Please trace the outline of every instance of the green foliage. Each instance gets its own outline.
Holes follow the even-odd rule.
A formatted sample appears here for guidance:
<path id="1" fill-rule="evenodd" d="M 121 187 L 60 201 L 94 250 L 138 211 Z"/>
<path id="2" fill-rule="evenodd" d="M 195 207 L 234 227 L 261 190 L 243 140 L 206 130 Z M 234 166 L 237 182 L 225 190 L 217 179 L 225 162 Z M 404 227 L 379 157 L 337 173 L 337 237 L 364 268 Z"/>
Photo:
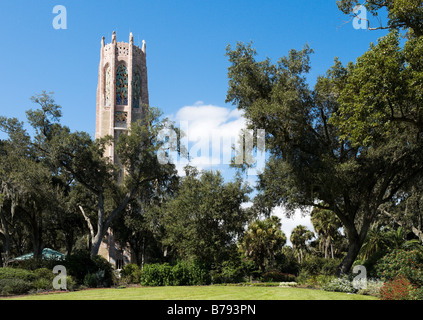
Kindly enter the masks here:
<path id="1" fill-rule="evenodd" d="M 264 272 L 265 268 L 273 263 L 276 255 L 286 243 L 286 237 L 281 228 L 281 223 L 279 217 L 273 216 L 264 220 L 257 220 L 252 222 L 249 226 L 247 230 L 239 241 L 239 246 L 241 251 L 247 258 L 252 260 L 260 271 Z"/>
<path id="2" fill-rule="evenodd" d="M 374 279 L 367 279 L 366 284 L 366 286 L 359 289 L 357 293 L 358 294 L 364 295 L 368 295 L 378 297 L 380 296 L 380 291 L 383 286 L 384 286 L 384 282 L 380 280 Z"/>
<path id="3" fill-rule="evenodd" d="M 89 252 L 83 251 L 78 251 L 67 257 L 63 263 L 66 268 L 68 274 L 74 278 L 77 284 L 83 284 L 87 285 L 87 283 L 96 287 L 108 287 L 116 282 L 112 266 L 107 260 L 100 256 L 91 257 Z"/>
<path id="4" fill-rule="evenodd" d="M 171 276 L 172 266 L 166 263 L 162 264 L 144 264 L 141 275 L 141 285 L 148 286 L 163 286 L 172 285 L 172 281 Z"/>
<path id="5" fill-rule="evenodd" d="M 359 290 L 355 288 L 354 287 L 351 281 L 346 277 L 338 277 L 340 278 L 335 278 L 330 281 L 330 282 L 323 286 L 323 290 L 327 291 L 340 292 L 351 293 L 355 293 Z"/>
<path id="6" fill-rule="evenodd" d="M 172 267 L 172 285 L 178 286 L 183 285 L 189 285 L 191 280 L 191 271 L 190 264 L 184 261 L 181 261 Z"/>
<path id="7" fill-rule="evenodd" d="M 298 274 L 300 269 L 300 264 L 299 264 L 294 251 L 291 246 L 284 246 L 281 252 L 275 256 L 275 269 L 285 273 L 294 274 Z"/>
<path id="8" fill-rule="evenodd" d="M 46 268 L 40 268 L 33 271 L 19 268 L 0 268 L 0 295 L 25 294 L 32 290 L 40 291 L 53 290 L 53 280 L 55 276 L 51 270 Z M 71 276 L 67 276 L 67 290 L 73 290 L 75 287 L 75 283 Z"/>
<path id="9" fill-rule="evenodd" d="M 239 262 L 238 264 L 236 261 L 224 261 L 219 267 L 211 271 L 211 277 L 212 283 L 216 284 L 223 283 L 237 283 L 241 282 L 246 274 L 248 274 L 248 267 L 252 267 Z"/>
<path id="10" fill-rule="evenodd" d="M 189 285 L 203 285 L 210 284 L 211 280 L 208 269 L 203 264 L 196 262 L 189 263 L 181 262 L 173 266 L 167 263 L 159 264 L 145 264 L 142 270 L 140 284 L 146 286 L 166 286 Z"/>
<path id="11" fill-rule="evenodd" d="M 171 247 L 181 259 L 204 261 L 210 264 L 218 264 L 225 260 L 233 252 L 235 238 L 241 235 L 247 222 L 251 216 L 249 211 L 240 206 L 248 200 L 247 194 L 251 191 L 249 187 L 243 183 L 242 179 L 238 177 L 234 182 L 225 183 L 223 177 L 220 172 L 204 171 L 200 174 L 192 168 L 186 167 L 187 175 L 182 181 L 177 195 L 172 199 L 163 205 L 160 211 L 162 216 L 161 223 L 164 229 L 163 242 Z"/>
<path id="12" fill-rule="evenodd" d="M 278 271 L 268 271 L 262 275 L 262 281 L 267 282 L 294 282 L 297 280 L 296 279 L 295 275 L 284 273 L 282 273 Z"/>
<path id="13" fill-rule="evenodd" d="M 140 267 L 136 264 L 128 264 L 124 266 L 120 272 L 120 275 L 122 279 L 123 282 L 128 283 L 140 283 L 141 271 Z"/>
<path id="14" fill-rule="evenodd" d="M 311 288 L 321 288 L 326 285 L 332 280 L 335 279 L 335 276 L 323 275 L 317 275 L 309 274 L 309 273 L 305 271 L 301 271 L 297 277 L 296 276 L 296 280 L 302 287 Z"/>
<path id="15" fill-rule="evenodd" d="M 36 279 L 36 275 L 32 271 L 23 269 L 4 267 L 5 268 L 0 268 L 0 279 L 20 279 L 25 281 L 30 282 Z"/>
<path id="16" fill-rule="evenodd" d="M 335 275 L 338 266 L 341 260 L 337 259 L 327 259 L 320 257 L 310 256 L 301 263 L 300 268 L 301 272 L 307 273 L 311 275 Z"/>
<path id="17" fill-rule="evenodd" d="M 0 279 L 0 295 L 14 295 L 25 294 L 29 291 L 34 288 L 33 284 L 31 282 L 18 278 L 13 278 L 9 279 Z"/>
<path id="18" fill-rule="evenodd" d="M 411 250 L 397 249 L 384 256 L 379 262 L 376 267 L 377 276 L 387 281 L 391 281 L 399 277 L 404 277 L 410 281 L 414 285 L 419 286 L 419 287 L 423 285 L 423 253 L 418 250 Z"/>
<path id="19" fill-rule="evenodd" d="M 411 300 L 423 300 L 423 286 L 418 288 L 417 288 L 410 293 Z"/>
<path id="20" fill-rule="evenodd" d="M 353 10 L 356 5 L 363 4 L 371 15 L 378 17 L 379 24 L 375 26 L 370 25 L 369 28 L 373 30 L 380 29 L 388 29 L 397 30 L 404 29 L 410 31 L 416 35 L 419 36 L 423 35 L 423 6 L 421 0 L 369 0 L 365 1 L 355 0 L 337 0 L 338 7 L 343 13 L 354 16 Z M 384 11 L 386 11 L 388 20 L 386 25 L 382 25 L 379 15 L 384 16 Z"/>

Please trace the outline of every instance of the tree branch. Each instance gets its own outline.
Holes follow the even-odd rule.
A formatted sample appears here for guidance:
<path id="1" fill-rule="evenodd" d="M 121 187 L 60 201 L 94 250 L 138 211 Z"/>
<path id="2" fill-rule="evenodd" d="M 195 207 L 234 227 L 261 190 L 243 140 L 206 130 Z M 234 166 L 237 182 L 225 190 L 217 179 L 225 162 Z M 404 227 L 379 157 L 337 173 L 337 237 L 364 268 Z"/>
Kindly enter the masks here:
<path id="1" fill-rule="evenodd" d="M 91 222 L 89 218 L 85 213 L 83 208 L 80 205 L 78 206 L 83 216 L 87 223 L 88 227 L 90 231 L 91 238 L 93 239 L 94 237 L 94 230 Z"/>

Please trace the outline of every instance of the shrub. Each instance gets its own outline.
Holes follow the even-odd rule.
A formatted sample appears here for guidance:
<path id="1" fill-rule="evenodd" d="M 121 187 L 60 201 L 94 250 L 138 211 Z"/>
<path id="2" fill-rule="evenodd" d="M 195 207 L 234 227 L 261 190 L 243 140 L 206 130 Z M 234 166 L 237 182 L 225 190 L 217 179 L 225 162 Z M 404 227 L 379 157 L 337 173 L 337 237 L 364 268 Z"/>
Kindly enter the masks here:
<path id="1" fill-rule="evenodd" d="M 38 290 L 49 290 L 53 289 L 53 280 L 55 276 L 51 270 L 47 268 L 43 267 L 35 270 L 33 272 L 35 279 L 33 283 L 34 288 Z"/>
<path id="2" fill-rule="evenodd" d="M 383 257 L 379 262 L 376 267 L 377 276 L 386 281 L 390 281 L 395 279 L 399 277 L 404 277 L 408 279 L 412 284 L 419 287 L 423 285 L 423 253 L 418 250 L 408 250 L 398 249 L 400 250 L 395 250 L 388 254 Z"/>
<path id="3" fill-rule="evenodd" d="M 84 278 L 83 283 L 84 286 L 91 288 L 96 288 L 98 286 L 98 282 L 95 274 L 89 273 L 87 273 Z"/>
<path id="4" fill-rule="evenodd" d="M 410 293 L 410 296 L 412 300 L 423 300 L 423 287 L 421 287 L 416 289 Z"/>
<path id="5" fill-rule="evenodd" d="M 159 286 L 170 285 L 171 281 L 170 276 L 172 267 L 167 263 L 162 264 L 148 264 L 144 265 L 141 275 L 140 279 L 141 285 L 150 286 Z"/>
<path id="6" fill-rule="evenodd" d="M 205 264 L 198 262 L 194 262 L 190 264 L 190 284 L 193 285 L 206 285 L 211 283 L 211 279 L 209 270 L 208 269 Z"/>
<path id="7" fill-rule="evenodd" d="M 338 292 L 351 293 L 355 293 L 358 291 L 357 290 L 349 279 L 345 277 L 341 277 L 339 278 L 335 278 L 333 279 L 328 283 L 323 286 L 323 290 L 328 291 Z"/>
<path id="8" fill-rule="evenodd" d="M 124 283 L 140 283 L 141 271 L 141 270 L 138 265 L 134 264 L 129 264 L 124 266 L 120 272 L 120 275 Z"/>
<path id="9" fill-rule="evenodd" d="M 4 267 L 5 268 L 0 268 L 0 279 L 20 279 L 24 281 L 29 282 L 30 282 L 36 279 L 34 272 L 28 270 L 16 268 Z"/>
<path id="10" fill-rule="evenodd" d="M 242 282 L 245 273 L 244 266 L 231 261 L 225 261 L 215 269 L 210 272 L 211 278 L 212 283 L 237 283 Z M 252 272 L 246 272 L 250 274 Z"/>
<path id="11" fill-rule="evenodd" d="M 185 262 L 179 262 L 174 266 L 172 268 L 172 276 L 171 285 L 178 286 L 189 285 L 191 280 L 190 269 L 189 264 Z"/>
<path id="12" fill-rule="evenodd" d="M 359 288 L 357 294 L 373 296 L 378 297 L 380 296 L 380 291 L 383 286 L 384 286 L 384 282 L 379 280 L 373 279 L 367 279 L 366 284 L 367 285 L 362 288 Z"/>
<path id="13" fill-rule="evenodd" d="M 268 271 L 262 275 L 262 280 L 265 282 L 295 282 L 296 278 L 295 276 L 291 274 L 283 273 L 276 271 Z"/>
<path id="14" fill-rule="evenodd" d="M 107 260 L 100 256 L 98 256 L 91 258 L 89 252 L 83 251 L 77 251 L 72 255 L 67 257 L 63 264 L 66 267 L 68 275 L 71 275 L 77 284 L 81 284 L 88 285 L 85 283 L 94 283 L 93 276 L 97 282 L 95 287 L 108 287 L 115 283 L 116 279 L 111 264 Z"/>
<path id="15" fill-rule="evenodd" d="M 10 278 L 8 279 L 0 279 L 0 295 L 13 295 L 26 294 L 27 292 L 35 288 L 31 282 L 24 280 L 20 278 Z"/>
<path id="16" fill-rule="evenodd" d="M 31 270 L 37 270 L 35 269 L 45 268 L 51 270 L 53 269 L 55 265 L 60 264 L 62 264 L 62 261 L 55 260 L 51 259 L 44 259 L 37 260 L 33 258 L 32 258 L 24 260 L 18 261 L 13 262 L 13 266 L 17 268 Z"/>
<path id="17" fill-rule="evenodd" d="M 380 298 L 383 300 L 412 300 L 412 294 L 415 289 L 412 285 L 410 281 L 404 276 L 399 276 L 394 279 L 387 281 L 381 289 L 380 292 Z"/>
<path id="18" fill-rule="evenodd" d="M 316 257 L 312 256 L 314 257 L 310 257 L 301 263 L 300 268 L 300 272 L 306 272 L 311 275 L 321 275 L 319 274 L 328 275 L 335 275 L 336 270 L 340 263 L 340 260 L 336 259 L 326 259 L 322 257 Z"/>
<path id="19" fill-rule="evenodd" d="M 150 286 L 160 286 L 183 285 L 201 285 L 210 284 L 210 276 L 209 271 L 203 264 L 194 262 L 189 264 L 181 262 L 172 267 L 169 263 L 159 264 L 148 264 L 144 265 L 140 278 L 141 285 Z"/>
<path id="20" fill-rule="evenodd" d="M 296 277 L 296 281 L 303 287 L 314 288 L 321 288 L 332 280 L 336 278 L 336 276 L 332 275 L 312 275 L 307 272 L 303 271 Z"/>
<path id="21" fill-rule="evenodd" d="M 53 281 L 55 275 L 52 271 L 52 270 L 45 268 L 40 268 L 35 270 L 34 271 L 34 275 L 36 279 L 45 279 L 49 281 Z"/>
<path id="22" fill-rule="evenodd" d="M 35 289 L 40 290 L 52 290 L 53 288 L 53 286 L 52 281 L 50 281 L 45 278 L 38 278 L 40 279 L 36 279 L 32 284 Z"/>

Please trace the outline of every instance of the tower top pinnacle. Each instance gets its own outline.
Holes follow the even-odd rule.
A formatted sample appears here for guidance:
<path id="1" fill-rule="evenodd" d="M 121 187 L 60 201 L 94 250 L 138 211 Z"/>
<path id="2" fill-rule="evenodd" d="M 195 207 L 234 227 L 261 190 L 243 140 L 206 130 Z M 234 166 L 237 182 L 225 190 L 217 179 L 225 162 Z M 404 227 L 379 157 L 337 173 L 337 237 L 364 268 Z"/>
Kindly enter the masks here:
<path id="1" fill-rule="evenodd" d="M 117 40 L 116 31 L 113 31 L 111 41 L 112 44 L 117 44 Z M 140 48 L 137 46 L 145 55 L 146 52 L 146 44 L 145 40 L 142 40 L 142 47 Z M 130 32 L 129 37 L 129 44 L 134 45 L 134 37 L 132 32 Z M 101 45 L 102 47 L 106 46 L 105 41 L 105 37 L 103 36 L 101 40 Z"/>

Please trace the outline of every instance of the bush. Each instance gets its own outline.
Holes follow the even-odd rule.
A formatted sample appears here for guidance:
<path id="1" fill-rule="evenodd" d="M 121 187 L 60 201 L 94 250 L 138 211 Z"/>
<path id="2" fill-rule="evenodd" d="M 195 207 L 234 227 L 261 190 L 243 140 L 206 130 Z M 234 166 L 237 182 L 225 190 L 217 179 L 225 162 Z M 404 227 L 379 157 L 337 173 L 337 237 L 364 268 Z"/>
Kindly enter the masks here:
<path id="1" fill-rule="evenodd" d="M 341 278 L 336 278 L 332 279 L 329 283 L 323 286 L 323 290 L 327 291 L 338 292 L 351 293 L 355 293 L 358 291 L 353 285 L 351 281 L 346 277 L 339 277 Z"/>
<path id="2" fill-rule="evenodd" d="M 340 263 L 340 259 L 326 259 L 322 257 L 318 257 L 312 256 L 314 257 L 310 257 L 300 264 L 300 272 L 306 272 L 311 275 L 335 275 L 336 270 Z"/>
<path id="3" fill-rule="evenodd" d="M 51 270 L 53 269 L 55 265 L 60 264 L 64 261 L 60 261 L 51 259 L 44 259 L 37 260 L 33 258 L 32 258 L 24 260 L 18 261 L 13 262 L 13 267 L 21 269 L 32 270 L 32 271 L 38 269 L 43 268 Z"/>
<path id="4" fill-rule="evenodd" d="M 307 272 L 302 271 L 299 275 L 298 275 L 296 279 L 299 284 L 303 287 L 312 288 L 321 288 L 326 285 L 332 280 L 336 278 L 335 276 L 329 275 L 311 275 Z"/>
<path id="5" fill-rule="evenodd" d="M 276 271 L 268 271 L 262 275 L 262 281 L 267 282 L 294 282 L 296 281 L 296 277 L 295 276 L 291 274 L 283 273 Z"/>
<path id="6" fill-rule="evenodd" d="M 160 286 L 169 285 L 170 281 L 170 276 L 171 266 L 167 263 L 162 264 L 145 264 L 141 273 L 141 277 L 140 281 L 141 285 L 150 286 Z"/>
<path id="7" fill-rule="evenodd" d="M 124 283 L 129 283 L 133 284 L 136 283 L 140 283 L 141 279 L 141 270 L 139 266 L 135 264 L 128 264 L 124 266 L 120 272 L 120 275 Z"/>
<path id="8" fill-rule="evenodd" d="M 140 283 L 145 286 L 161 286 L 184 285 L 201 285 L 210 284 L 210 277 L 208 269 L 202 264 L 194 262 L 190 264 L 181 262 L 172 267 L 169 263 L 159 264 L 146 264 L 141 272 Z"/>
<path id="9" fill-rule="evenodd" d="M 215 269 L 210 272 L 211 276 L 211 280 L 213 284 L 226 283 L 237 283 L 242 282 L 245 273 L 251 274 L 250 270 L 244 270 L 242 263 L 238 264 L 232 261 L 225 261 Z"/>
<path id="10" fill-rule="evenodd" d="M 33 271 L 22 269 L 17 268 L 3 267 L 5 268 L 0 268 L 0 279 L 20 279 L 27 282 L 32 282 L 36 277 Z"/>
<path id="11" fill-rule="evenodd" d="M 423 300 L 423 287 L 421 287 L 416 289 L 410 293 L 410 296 L 412 300 Z"/>
<path id="12" fill-rule="evenodd" d="M 52 281 L 50 281 L 44 278 L 38 278 L 40 279 L 36 279 L 32 284 L 35 289 L 44 291 L 45 290 L 52 290 L 53 288 L 53 286 Z"/>
<path id="13" fill-rule="evenodd" d="M 378 297 L 380 296 L 380 291 L 383 286 L 384 286 L 384 282 L 379 280 L 369 279 L 368 279 L 365 287 L 358 290 L 357 294 L 366 295 L 368 295 Z"/>
<path id="14" fill-rule="evenodd" d="M 190 269 L 189 264 L 185 262 L 179 262 L 174 266 L 172 268 L 172 278 L 171 285 L 178 286 L 189 285 L 191 280 Z"/>
<path id="15" fill-rule="evenodd" d="M 413 296 L 413 291 L 415 291 L 415 287 L 411 283 L 405 276 L 400 276 L 392 280 L 387 281 L 380 291 L 380 298 L 383 300 L 411 300 Z"/>
<path id="16" fill-rule="evenodd" d="M 27 292 L 35 288 L 31 282 L 18 278 L 12 278 L 8 279 L 0 279 L 0 295 L 13 295 L 26 294 Z"/>
<path id="17" fill-rule="evenodd" d="M 386 281 L 391 281 L 399 277 L 405 277 L 414 285 L 420 288 L 423 284 L 423 253 L 418 250 L 408 250 L 398 249 L 400 250 L 395 250 L 388 254 L 383 257 L 379 262 L 376 267 L 377 276 L 382 279 Z"/>
<path id="18" fill-rule="evenodd" d="M 211 283 L 211 279 L 209 270 L 208 269 L 205 264 L 198 262 L 194 262 L 192 263 L 191 263 L 189 268 L 190 278 L 190 284 L 193 285 L 207 285 Z"/>
<path id="19" fill-rule="evenodd" d="M 91 258 L 89 252 L 83 251 L 77 251 L 72 255 L 67 257 L 63 264 L 66 267 L 68 275 L 71 275 L 78 285 L 82 284 L 87 285 L 87 283 L 94 284 L 96 285 L 93 287 L 108 287 L 117 282 L 111 264 L 107 260 L 100 256 L 98 256 Z"/>

